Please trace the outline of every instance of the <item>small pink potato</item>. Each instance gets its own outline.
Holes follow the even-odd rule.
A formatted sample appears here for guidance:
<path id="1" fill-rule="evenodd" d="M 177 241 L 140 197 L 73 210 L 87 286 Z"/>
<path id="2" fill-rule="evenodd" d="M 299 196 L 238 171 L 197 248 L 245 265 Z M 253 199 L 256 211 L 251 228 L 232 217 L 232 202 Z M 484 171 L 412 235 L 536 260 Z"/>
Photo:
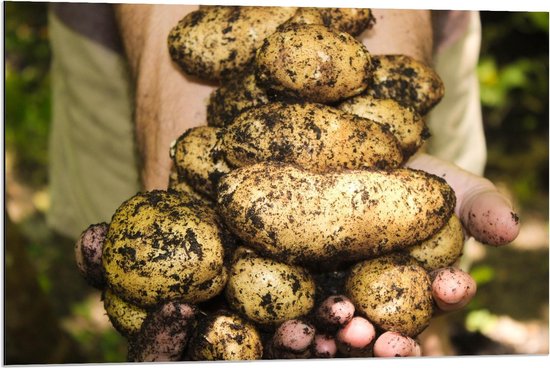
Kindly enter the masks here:
<path id="1" fill-rule="evenodd" d="M 431 275 L 432 277 L 432 291 L 434 299 L 438 307 L 443 311 L 454 311 L 462 308 L 469 303 L 476 293 L 477 287 L 474 279 L 467 273 L 457 268 L 452 267 L 448 267 L 434 271 Z"/>
<path id="2" fill-rule="evenodd" d="M 314 339 L 313 346 L 312 348 L 314 357 L 321 358 L 332 358 L 336 356 L 337 350 L 337 346 L 334 337 L 328 335 L 322 334 L 317 334 Z"/>
<path id="3" fill-rule="evenodd" d="M 179 361 L 185 349 L 190 336 L 189 329 L 192 324 L 197 312 L 196 308 L 191 305 L 177 302 L 168 302 L 149 314 L 143 323 L 140 331 L 135 339 L 129 340 L 128 359 L 131 362 Z"/>
<path id="4" fill-rule="evenodd" d="M 420 356 L 420 347 L 413 339 L 400 333 L 388 331 L 380 335 L 374 344 L 373 351 L 375 357 L 399 357 Z"/>
<path id="5" fill-rule="evenodd" d="M 355 308 L 350 299 L 342 295 L 333 295 L 324 300 L 318 308 L 317 311 L 317 317 L 320 323 L 329 326 L 344 326 L 350 322 L 355 312 Z"/>
<path id="6" fill-rule="evenodd" d="M 75 256 L 78 269 L 87 282 L 92 286 L 102 290 L 105 285 L 105 275 L 102 263 L 102 259 L 103 247 L 108 229 L 108 223 L 100 223 L 91 225 L 85 230 L 81 234 L 75 245 Z"/>
<path id="7" fill-rule="evenodd" d="M 313 342 L 315 335 L 315 328 L 307 323 L 296 319 L 292 319 L 281 324 L 275 333 L 273 339 L 274 345 L 278 348 L 282 348 L 286 350 L 299 353 L 304 351 L 310 347 Z"/>
<path id="8" fill-rule="evenodd" d="M 376 334 L 373 324 L 363 317 L 353 317 L 350 322 L 341 329 L 339 331 L 336 338 L 342 343 L 352 349 L 362 349 L 366 347 L 374 340 Z"/>

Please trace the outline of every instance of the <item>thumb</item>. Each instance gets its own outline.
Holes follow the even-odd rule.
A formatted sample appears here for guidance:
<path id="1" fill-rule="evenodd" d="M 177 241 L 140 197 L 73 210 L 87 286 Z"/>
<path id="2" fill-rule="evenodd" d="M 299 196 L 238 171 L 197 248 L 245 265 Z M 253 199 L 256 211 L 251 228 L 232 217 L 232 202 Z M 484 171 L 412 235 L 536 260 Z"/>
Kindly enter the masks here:
<path id="1" fill-rule="evenodd" d="M 497 246 L 509 243 L 517 237 L 520 227 L 519 218 L 515 212 L 509 199 L 500 192 L 491 181 L 466 171 L 451 163 L 441 160 L 429 155 L 421 153 L 411 158 L 407 164 L 408 167 L 425 171 L 443 178 L 454 189 L 457 199 L 455 211 L 467 232 L 477 240 L 486 244 Z"/>

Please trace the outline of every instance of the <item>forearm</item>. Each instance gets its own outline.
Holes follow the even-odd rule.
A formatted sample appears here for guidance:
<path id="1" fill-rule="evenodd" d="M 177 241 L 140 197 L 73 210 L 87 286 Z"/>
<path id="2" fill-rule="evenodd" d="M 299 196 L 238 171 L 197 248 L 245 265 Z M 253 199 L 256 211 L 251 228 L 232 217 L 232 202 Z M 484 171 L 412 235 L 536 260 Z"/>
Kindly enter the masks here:
<path id="1" fill-rule="evenodd" d="M 431 14 L 429 10 L 414 10 L 372 9 L 376 22 L 373 28 L 361 34 L 361 39 L 371 53 L 375 55 L 382 54 L 404 54 L 425 62 L 431 65 L 432 59 L 433 36 Z"/>
<path id="2" fill-rule="evenodd" d="M 134 99 L 135 105 L 134 116 L 137 144 L 141 161 L 141 179 L 145 190 L 166 188 L 171 164 L 169 153 L 169 144 L 190 127 L 206 124 L 206 101 L 213 88 L 185 75 L 172 63 L 167 46 L 167 37 L 170 30 L 182 18 L 197 7 L 180 5 L 150 5 L 130 4 L 116 6 L 116 13 L 134 84 Z"/>

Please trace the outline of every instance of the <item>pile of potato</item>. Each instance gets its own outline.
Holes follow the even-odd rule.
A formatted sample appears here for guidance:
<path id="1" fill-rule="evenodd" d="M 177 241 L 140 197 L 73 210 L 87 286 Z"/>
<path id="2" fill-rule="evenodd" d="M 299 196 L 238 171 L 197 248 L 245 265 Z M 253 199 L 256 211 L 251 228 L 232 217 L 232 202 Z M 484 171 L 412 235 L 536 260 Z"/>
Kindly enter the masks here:
<path id="1" fill-rule="evenodd" d="M 102 265 L 105 308 L 116 329 L 129 338 L 137 334 L 149 311 L 169 300 L 193 304 L 202 311 L 184 359 L 202 360 L 225 359 L 261 359 L 265 353 L 265 338 L 285 321 L 298 318 L 309 319 L 317 305 L 327 296 L 338 292 L 353 300 L 357 313 L 374 323 L 378 333 L 391 330 L 414 338 L 429 324 L 433 311 L 429 271 L 453 264 L 462 253 L 463 236 L 459 220 L 453 214 L 456 199 L 453 191 L 442 178 L 403 166 L 430 135 L 422 117 L 443 98 L 443 83 L 427 65 L 401 55 L 372 55 L 355 37 L 376 23 L 368 9 L 205 6 L 183 18 L 171 31 L 168 40 L 170 55 L 185 73 L 220 84 L 207 105 L 208 125 L 184 131 L 169 149 L 174 165 L 168 189 L 139 193 L 119 206 L 110 223 L 103 225 Z"/>

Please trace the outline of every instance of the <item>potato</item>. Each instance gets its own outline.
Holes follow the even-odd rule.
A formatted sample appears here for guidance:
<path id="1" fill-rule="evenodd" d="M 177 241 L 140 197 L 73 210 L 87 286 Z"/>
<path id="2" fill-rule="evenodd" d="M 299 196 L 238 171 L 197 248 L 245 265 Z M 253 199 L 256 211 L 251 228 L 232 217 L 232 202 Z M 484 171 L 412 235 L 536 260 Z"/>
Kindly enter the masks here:
<path id="1" fill-rule="evenodd" d="M 324 26 L 316 24 L 290 24 L 266 38 L 261 46 L 257 51 L 255 61 L 257 83 L 267 91 L 268 95 L 276 99 L 306 100 L 312 102 L 329 103 L 339 101 L 361 93 L 367 88 L 367 80 L 370 74 L 371 62 L 371 57 L 365 46 L 348 33 L 333 31 Z"/>
<path id="2" fill-rule="evenodd" d="M 433 313 L 430 279 L 427 272 L 414 259 L 402 254 L 392 254 L 361 262 L 352 267 L 346 283 L 346 294 L 353 302 L 357 311 L 383 330 L 398 332 L 411 337 L 415 337 L 428 326 Z"/>
<path id="3" fill-rule="evenodd" d="M 221 127 L 229 125 L 238 114 L 256 106 L 260 106 L 269 102 L 269 98 L 265 90 L 257 85 L 253 64 L 250 64 L 243 72 L 226 81 L 218 88 L 211 93 L 207 106 L 207 122 L 209 126 Z"/>
<path id="4" fill-rule="evenodd" d="M 375 21 L 370 9 L 364 8 L 317 8 L 320 10 L 325 26 L 356 36 L 360 35 L 365 30 L 371 28 Z"/>
<path id="5" fill-rule="evenodd" d="M 230 170 L 217 148 L 218 138 L 218 129 L 211 127 L 201 126 L 189 129 L 182 134 L 173 144 L 170 150 L 170 155 L 176 168 L 179 177 L 183 178 L 187 182 L 198 192 L 210 198 L 215 198 L 216 185 L 219 178 Z"/>
<path id="6" fill-rule="evenodd" d="M 394 100 L 390 99 L 379 99 L 366 95 L 360 95 L 347 100 L 340 104 L 338 108 L 345 112 L 357 115 L 361 117 L 369 119 L 383 126 L 396 136 L 402 150 L 405 159 L 413 155 L 430 136 L 428 127 L 423 119 L 413 108 L 409 108 L 402 106 Z"/>
<path id="7" fill-rule="evenodd" d="M 396 137 L 379 125 L 369 120 L 341 112 L 337 109 L 317 103 L 292 103 L 275 102 L 251 109 L 237 116 L 231 125 L 220 134 L 221 140 L 219 146 L 228 164 L 233 167 L 240 167 L 263 161 L 278 161 L 296 164 L 304 168 L 317 172 L 325 172 L 344 169 L 360 169 L 374 167 L 382 169 L 398 167 L 404 161 Z"/>
<path id="8" fill-rule="evenodd" d="M 199 9 L 188 14 L 171 29 L 168 38 L 168 47 L 171 57 L 187 74 L 195 76 L 207 81 L 217 82 L 230 77 L 244 68 L 254 56 L 255 49 L 260 46 L 265 38 L 275 31 L 277 27 L 294 15 L 296 8 L 288 7 L 260 7 L 213 6 Z"/>
<path id="9" fill-rule="evenodd" d="M 228 282 L 225 291 L 226 298 L 232 309 L 264 327 L 269 328 L 288 320 L 303 316 L 310 312 L 314 306 L 315 284 L 312 277 L 306 269 L 298 266 L 294 266 L 257 256 L 250 252 L 242 252 L 240 257 L 232 263 Z"/>
<path id="10" fill-rule="evenodd" d="M 309 264 L 325 263 L 330 266 L 342 261 L 358 260 L 405 248 L 429 238 L 443 227 L 453 212 L 456 200 L 453 190 L 443 179 L 424 172 L 410 169 L 345 171 L 321 174 L 316 174 L 293 165 L 270 162 L 264 162 L 233 170 L 219 181 L 217 202 L 219 213 L 232 232 L 252 248 L 262 254 L 288 263 Z"/>
<path id="11" fill-rule="evenodd" d="M 214 289 L 212 280 L 224 274 L 224 246 L 229 236 L 221 225 L 216 213 L 210 208 L 179 193 L 156 190 L 137 194 L 123 203 L 115 212 L 111 221 L 104 246 L 102 259 L 108 286 L 118 295 L 129 302 L 141 307 L 147 307 L 173 300 L 188 302 L 200 302 L 219 294 L 224 286 L 219 282 L 214 282 Z"/>
<path id="12" fill-rule="evenodd" d="M 453 214 L 446 225 L 438 232 L 435 235 L 419 244 L 406 249 L 407 253 L 421 263 L 421 264 L 427 271 L 431 271 L 452 265 L 459 259 L 462 254 L 464 243 L 464 235 L 460 221 L 457 216 Z"/>
<path id="13" fill-rule="evenodd" d="M 178 176 L 174 166 L 169 175 L 168 190 L 171 190 L 182 193 L 184 195 L 189 196 L 194 199 L 198 200 L 211 207 L 213 206 L 213 202 L 208 198 L 206 196 L 199 193 L 184 179 Z"/>
<path id="14" fill-rule="evenodd" d="M 103 294 L 104 307 L 109 319 L 116 330 L 126 337 L 131 336 L 139 332 L 143 322 L 147 316 L 147 311 L 144 309 L 125 301 L 113 292 L 108 287 Z"/>
<path id="15" fill-rule="evenodd" d="M 406 55 L 376 55 L 372 57 L 373 70 L 369 83 L 370 88 L 364 93 L 379 98 L 390 98 L 396 100 L 402 105 L 408 107 L 413 107 L 420 115 L 424 116 L 443 98 L 445 90 L 443 82 L 434 69 L 427 65 Z"/>
<path id="16" fill-rule="evenodd" d="M 192 360 L 202 361 L 219 360 L 254 360 L 261 359 L 263 352 L 263 348 L 260 333 L 254 325 L 235 314 L 228 311 L 220 311 L 207 317 L 206 320 L 200 323 L 196 335 L 191 343 L 190 352 L 190 356 Z"/>

